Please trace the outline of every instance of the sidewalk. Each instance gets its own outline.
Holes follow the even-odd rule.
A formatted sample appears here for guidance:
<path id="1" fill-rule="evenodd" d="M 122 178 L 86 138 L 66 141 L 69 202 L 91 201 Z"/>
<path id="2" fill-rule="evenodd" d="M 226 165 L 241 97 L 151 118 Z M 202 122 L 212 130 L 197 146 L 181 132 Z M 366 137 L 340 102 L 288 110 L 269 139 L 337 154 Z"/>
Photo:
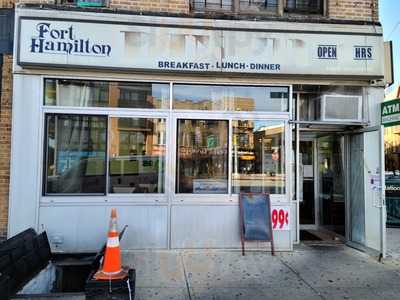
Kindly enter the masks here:
<path id="1" fill-rule="evenodd" d="M 379 263 L 367 255 L 342 245 L 336 246 L 309 246 L 301 245 L 291 253 L 279 253 L 273 258 L 269 252 L 248 252 L 244 258 L 239 251 L 159 251 L 125 252 L 123 258 L 124 263 L 135 266 L 137 274 L 137 294 L 135 299 L 140 300 L 211 299 L 220 300 L 247 299 L 381 299 L 400 299 L 400 266 L 392 261 L 384 264 Z"/>

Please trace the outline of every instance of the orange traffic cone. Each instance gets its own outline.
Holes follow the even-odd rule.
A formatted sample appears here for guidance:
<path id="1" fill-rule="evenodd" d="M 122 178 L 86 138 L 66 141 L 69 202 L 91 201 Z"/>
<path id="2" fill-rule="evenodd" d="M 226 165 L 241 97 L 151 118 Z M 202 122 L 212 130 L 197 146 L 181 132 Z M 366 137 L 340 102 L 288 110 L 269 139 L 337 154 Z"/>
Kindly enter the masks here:
<path id="1" fill-rule="evenodd" d="M 122 279 L 128 276 L 128 268 L 122 267 L 121 264 L 121 257 L 119 239 L 119 235 L 117 227 L 117 217 L 116 210 L 114 207 L 111 212 L 110 230 L 109 230 L 107 243 L 102 267 L 99 271 L 94 274 L 94 279 L 99 280 L 105 280 Z"/>

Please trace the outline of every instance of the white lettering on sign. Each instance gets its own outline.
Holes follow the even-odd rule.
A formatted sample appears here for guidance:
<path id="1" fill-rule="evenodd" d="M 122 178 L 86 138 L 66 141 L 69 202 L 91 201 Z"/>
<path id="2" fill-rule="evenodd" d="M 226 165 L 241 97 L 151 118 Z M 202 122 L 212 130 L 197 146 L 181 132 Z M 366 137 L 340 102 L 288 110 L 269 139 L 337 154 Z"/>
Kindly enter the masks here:
<path id="1" fill-rule="evenodd" d="M 392 114 L 400 112 L 400 103 L 395 103 L 397 104 L 388 105 L 383 107 L 382 111 L 382 115 Z"/>
<path id="2" fill-rule="evenodd" d="M 280 230 L 284 231 L 286 230 L 290 230 L 290 207 L 277 206 L 273 206 L 272 208 L 271 215 L 271 221 L 273 230 Z"/>

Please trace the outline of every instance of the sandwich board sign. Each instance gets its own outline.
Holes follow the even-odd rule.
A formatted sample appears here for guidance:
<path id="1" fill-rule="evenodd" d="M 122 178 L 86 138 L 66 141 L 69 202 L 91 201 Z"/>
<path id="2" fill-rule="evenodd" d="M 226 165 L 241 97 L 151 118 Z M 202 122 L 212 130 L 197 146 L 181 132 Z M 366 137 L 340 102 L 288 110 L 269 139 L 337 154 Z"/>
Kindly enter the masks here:
<path id="1" fill-rule="evenodd" d="M 263 193 L 240 193 L 239 197 L 240 215 L 240 226 L 242 250 L 242 255 L 246 254 L 245 253 L 244 245 L 245 241 L 267 241 L 271 242 L 271 252 L 274 256 L 274 250 L 273 233 L 271 221 L 271 204 L 269 194 Z"/>

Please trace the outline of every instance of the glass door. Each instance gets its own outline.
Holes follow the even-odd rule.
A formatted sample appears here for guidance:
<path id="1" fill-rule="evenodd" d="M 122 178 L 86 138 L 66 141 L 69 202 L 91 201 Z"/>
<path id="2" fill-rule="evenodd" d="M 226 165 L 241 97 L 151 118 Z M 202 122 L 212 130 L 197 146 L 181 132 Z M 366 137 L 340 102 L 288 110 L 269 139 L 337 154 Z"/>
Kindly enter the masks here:
<path id="1" fill-rule="evenodd" d="M 299 190 L 300 206 L 300 223 L 303 228 L 311 226 L 314 227 L 316 226 L 317 204 L 315 200 L 315 191 L 316 181 L 317 177 L 315 173 L 315 139 L 311 138 L 311 139 L 300 140 L 299 155 L 299 172 L 300 180 L 299 182 L 300 186 Z"/>
<path id="2" fill-rule="evenodd" d="M 320 225 L 327 229 L 343 236 L 345 236 L 345 190 L 344 167 L 344 138 L 332 135 L 331 136 L 321 137 L 318 141 L 318 155 L 319 189 L 320 221 Z"/>

